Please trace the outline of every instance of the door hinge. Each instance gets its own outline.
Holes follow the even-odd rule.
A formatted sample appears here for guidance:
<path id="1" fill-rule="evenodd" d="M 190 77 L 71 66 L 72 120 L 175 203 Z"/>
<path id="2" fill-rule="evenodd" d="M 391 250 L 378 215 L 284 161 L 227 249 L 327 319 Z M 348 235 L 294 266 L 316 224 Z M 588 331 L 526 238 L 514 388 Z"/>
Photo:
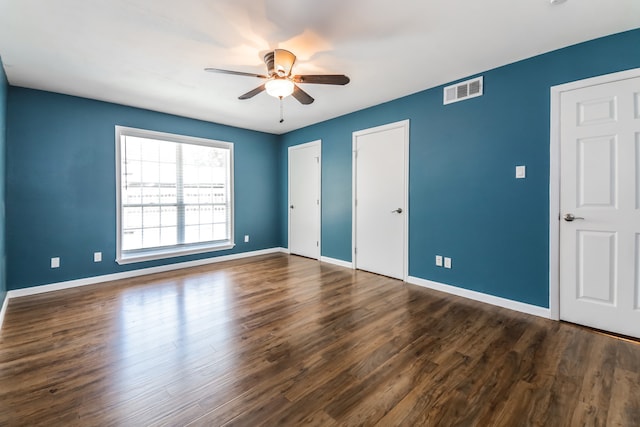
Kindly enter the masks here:
<path id="1" fill-rule="evenodd" d="M 354 248 L 354 253 L 357 254 L 357 248 Z"/>
<path id="2" fill-rule="evenodd" d="M 316 243 L 318 244 L 315 246 L 319 247 L 319 243 L 318 240 Z"/>
<path id="3" fill-rule="evenodd" d="M 319 205 L 319 199 L 317 199 L 317 205 Z"/>

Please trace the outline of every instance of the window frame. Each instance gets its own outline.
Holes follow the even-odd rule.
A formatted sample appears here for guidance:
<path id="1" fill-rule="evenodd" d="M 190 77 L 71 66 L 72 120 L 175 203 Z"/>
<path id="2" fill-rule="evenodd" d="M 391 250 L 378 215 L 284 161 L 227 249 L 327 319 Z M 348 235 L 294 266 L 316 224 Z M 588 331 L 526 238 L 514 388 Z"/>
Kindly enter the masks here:
<path id="1" fill-rule="evenodd" d="M 234 201 L 234 144 L 230 142 L 209 139 L 129 127 L 116 125 L 115 130 L 116 189 L 116 262 L 121 265 L 134 263 L 216 251 L 232 249 L 235 245 L 234 218 L 235 214 Z M 229 240 L 213 242 L 184 243 L 166 247 L 161 247 L 128 251 L 122 251 L 122 216 L 123 212 L 122 191 L 122 177 L 121 136 L 127 136 L 159 140 L 175 143 L 197 145 L 216 148 L 229 149 L 229 162 L 228 166 L 229 182 L 228 196 L 229 200 Z"/>

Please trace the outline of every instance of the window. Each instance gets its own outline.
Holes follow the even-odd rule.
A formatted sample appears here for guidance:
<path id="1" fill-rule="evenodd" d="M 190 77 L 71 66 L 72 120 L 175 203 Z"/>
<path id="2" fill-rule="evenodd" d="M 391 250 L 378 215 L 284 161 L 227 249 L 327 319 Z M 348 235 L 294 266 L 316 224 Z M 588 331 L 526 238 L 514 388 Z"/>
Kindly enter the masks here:
<path id="1" fill-rule="evenodd" d="M 233 235 L 233 144 L 231 143 L 116 126 L 117 218 L 117 262 L 121 264 L 232 248 L 234 244 Z"/>

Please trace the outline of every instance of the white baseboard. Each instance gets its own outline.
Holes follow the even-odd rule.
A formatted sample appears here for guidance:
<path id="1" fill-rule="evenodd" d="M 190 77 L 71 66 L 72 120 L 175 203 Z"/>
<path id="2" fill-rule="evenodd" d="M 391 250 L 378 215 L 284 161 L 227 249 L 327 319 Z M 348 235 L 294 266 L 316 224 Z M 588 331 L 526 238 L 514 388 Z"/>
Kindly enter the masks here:
<path id="1" fill-rule="evenodd" d="M 323 262 L 335 265 L 352 269 L 353 267 L 353 263 L 333 258 L 321 256 L 320 261 Z"/>
<path id="2" fill-rule="evenodd" d="M 499 297 L 479 292 L 453 286 L 436 282 L 415 277 L 409 276 L 406 282 L 412 284 L 436 290 L 470 299 L 489 304 L 509 309 L 516 311 L 541 317 L 551 319 L 551 310 L 547 308 L 528 304 Z"/>
<path id="3" fill-rule="evenodd" d="M 8 292 L 5 296 L 2 306 L 2 307 L 0 310 L 0 331 L 1 331 L 4 318 L 8 303 L 9 297 Z"/>
<path id="4" fill-rule="evenodd" d="M 261 250 L 222 256 L 166 265 L 74 280 L 8 291 L 0 311 L 0 328 L 1 328 L 9 299 L 59 290 L 124 279 L 185 268 L 245 258 L 274 253 L 290 253 L 287 248 L 278 247 Z M 520 312 L 551 319 L 552 318 L 550 309 L 503 298 L 411 276 L 405 282 L 459 296 Z M 353 268 L 353 263 L 328 257 L 322 257 L 319 261 L 347 268 Z"/>
<path id="5" fill-rule="evenodd" d="M 170 264 L 147 268 L 128 271 L 61 282 L 8 291 L 5 302 L 10 298 L 14 298 L 65 289 L 130 278 L 151 274 L 216 263 L 262 255 L 276 253 L 289 253 L 285 248 L 276 247 L 262 250 L 234 254 L 202 259 L 179 263 Z"/>

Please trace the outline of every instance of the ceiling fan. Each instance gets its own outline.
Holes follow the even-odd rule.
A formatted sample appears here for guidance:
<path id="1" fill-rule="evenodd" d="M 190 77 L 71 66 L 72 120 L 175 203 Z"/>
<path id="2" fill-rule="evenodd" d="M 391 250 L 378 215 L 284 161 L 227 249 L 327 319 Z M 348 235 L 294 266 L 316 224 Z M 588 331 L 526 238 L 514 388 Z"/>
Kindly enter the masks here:
<path id="1" fill-rule="evenodd" d="M 267 81 L 254 89 L 240 96 L 241 100 L 249 99 L 266 90 L 267 94 L 281 99 L 291 95 L 302 104 L 307 105 L 313 103 L 314 99 L 310 95 L 300 88 L 297 84 L 314 84 L 345 85 L 351 81 L 346 75 L 329 74 L 323 75 L 292 75 L 292 69 L 297 57 L 288 50 L 280 49 L 276 49 L 265 54 L 264 59 L 267 69 L 267 75 L 258 74 L 212 68 L 205 68 L 205 71 L 242 76 L 256 77 Z"/>

